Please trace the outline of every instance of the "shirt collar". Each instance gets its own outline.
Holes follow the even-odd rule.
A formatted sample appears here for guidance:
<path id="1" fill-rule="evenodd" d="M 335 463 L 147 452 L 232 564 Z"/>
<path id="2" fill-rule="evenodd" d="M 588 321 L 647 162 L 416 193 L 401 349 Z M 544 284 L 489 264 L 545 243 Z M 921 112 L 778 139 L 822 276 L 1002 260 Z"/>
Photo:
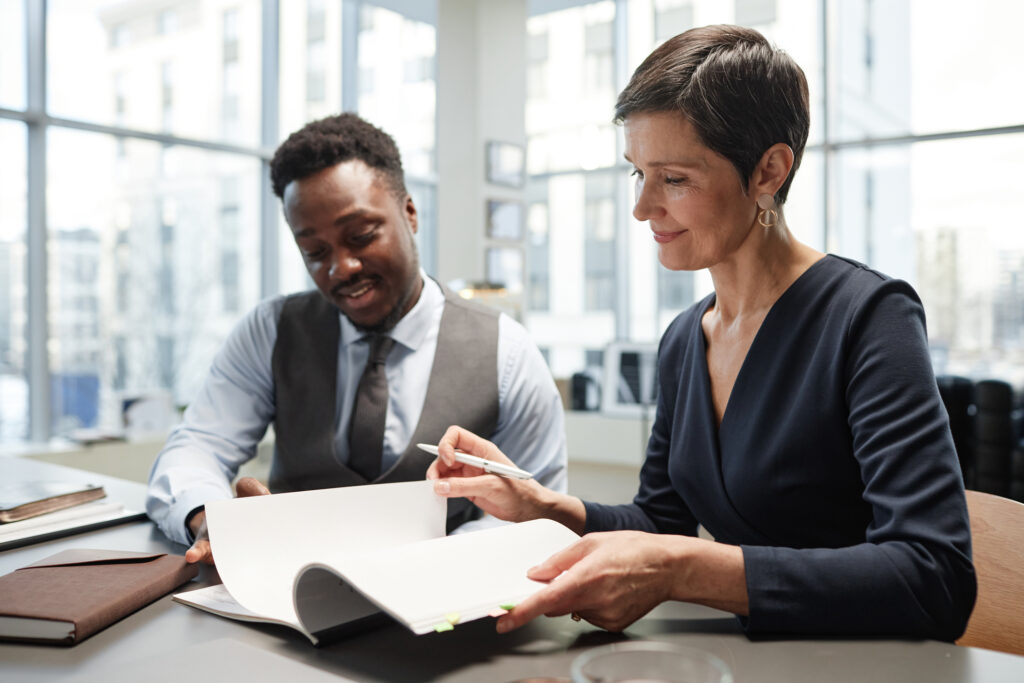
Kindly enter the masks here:
<path id="1" fill-rule="evenodd" d="M 396 342 L 414 351 L 418 349 L 425 339 L 437 312 L 444 304 L 444 296 L 438 283 L 427 275 L 421 268 L 420 275 L 423 281 L 423 286 L 419 299 L 410 311 L 402 317 L 389 334 Z M 341 343 L 346 346 L 364 339 L 368 335 L 364 331 L 357 329 L 343 313 L 339 312 Z"/>

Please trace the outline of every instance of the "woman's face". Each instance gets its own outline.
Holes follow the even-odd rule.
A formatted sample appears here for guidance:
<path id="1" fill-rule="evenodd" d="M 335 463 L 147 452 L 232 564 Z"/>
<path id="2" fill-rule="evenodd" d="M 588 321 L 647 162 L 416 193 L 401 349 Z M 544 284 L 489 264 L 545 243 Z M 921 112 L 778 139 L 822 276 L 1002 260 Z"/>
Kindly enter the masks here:
<path id="1" fill-rule="evenodd" d="M 625 120 L 626 159 L 634 165 L 636 178 L 634 216 L 638 221 L 648 221 L 659 250 L 659 261 L 670 270 L 698 270 L 722 262 L 740 247 L 755 224 L 756 208 L 755 198 L 746 194 L 741 180 L 730 162 L 700 142 L 692 125 L 682 114 L 671 112 L 633 113 Z"/>

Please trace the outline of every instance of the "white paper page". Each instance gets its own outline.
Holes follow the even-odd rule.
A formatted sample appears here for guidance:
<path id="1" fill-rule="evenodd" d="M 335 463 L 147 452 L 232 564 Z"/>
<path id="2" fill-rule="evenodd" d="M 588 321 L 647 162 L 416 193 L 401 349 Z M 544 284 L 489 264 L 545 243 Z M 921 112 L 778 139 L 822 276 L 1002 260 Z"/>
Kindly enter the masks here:
<path id="1" fill-rule="evenodd" d="M 126 511 L 121 503 L 98 500 L 19 521 L 0 525 L 0 549 L 17 542 L 54 533 L 102 523 L 132 515 L 141 514 L 135 511 Z"/>
<path id="2" fill-rule="evenodd" d="M 238 603 L 252 612 L 298 626 L 292 598 L 293 581 L 300 568 L 308 564 L 382 546 L 407 543 L 444 536 L 447 501 L 433 493 L 433 482 L 424 481 L 358 486 L 232 499 L 209 503 L 206 507 L 208 529 L 218 572 L 228 590 Z"/>
<path id="3" fill-rule="evenodd" d="M 516 603 L 546 585 L 526 578 L 527 570 L 580 539 L 575 533 L 554 521 L 541 519 L 420 542 L 402 547 L 390 547 L 341 558 L 333 568 L 372 600 L 408 625 L 416 633 L 428 632 L 445 619 L 445 615 L 455 613 L 461 622 L 479 618 L 506 602 Z"/>
<path id="4" fill-rule="evenodd" d="M 173 594 L 173 599 L 184 604 L 187 604 L 218 614 L 249 621 L 266 621 L 267 618 L 254 613 L 239 605 L 221 583 L 209 587 Z"/>

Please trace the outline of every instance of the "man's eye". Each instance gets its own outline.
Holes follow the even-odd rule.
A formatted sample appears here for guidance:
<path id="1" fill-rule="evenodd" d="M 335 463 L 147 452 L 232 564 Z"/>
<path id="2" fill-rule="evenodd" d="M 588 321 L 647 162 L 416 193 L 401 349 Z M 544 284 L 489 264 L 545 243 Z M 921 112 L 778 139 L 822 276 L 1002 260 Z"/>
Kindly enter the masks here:
<path id="1" fill-rule="evenodd" d="M 354 244 L 359 245 L 364 245 L 370 243 L 374 238 L 377 231 L 376 226 L 374 228 L 361 233 L 355 234 L 350 237 L 350 241 Z"/>
<path id="2" fill-rule="evenodd" d="M 326 254 L 326 250 L 322 248 L 318 248 L 310 250 L 304 250 L 303 252 L 306 259 L 311 260 L 317 260 L 321 258 Z"/>
<path id="3" fill-rule="evenodd" d="M 630 175 L 638 178 L 639 179 L 643 179 L 643 172 L 638 169 L 634 169 Z"/>
<path id="4" fill-rule="evenodd" d="M 682 177 L 666 176 L 665 179 L 665 183 L 671 185 L 677 185 L 685 183 L 686 178 Z"/>

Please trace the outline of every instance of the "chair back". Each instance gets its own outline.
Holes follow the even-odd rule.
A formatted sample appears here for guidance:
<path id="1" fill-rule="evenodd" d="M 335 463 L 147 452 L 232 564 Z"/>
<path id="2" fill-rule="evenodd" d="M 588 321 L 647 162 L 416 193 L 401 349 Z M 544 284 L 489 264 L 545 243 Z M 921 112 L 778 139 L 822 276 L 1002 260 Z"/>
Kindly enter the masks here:
<path id="1" fill-rule="evenodd" d="M 977 599 L 965 632 L 956 644 L 985 648 L 1024 656 L 1024 504 L 991 494 L 968 490 L 966 494 L 972 538 L 973 559 L 978 585 Z"/>

